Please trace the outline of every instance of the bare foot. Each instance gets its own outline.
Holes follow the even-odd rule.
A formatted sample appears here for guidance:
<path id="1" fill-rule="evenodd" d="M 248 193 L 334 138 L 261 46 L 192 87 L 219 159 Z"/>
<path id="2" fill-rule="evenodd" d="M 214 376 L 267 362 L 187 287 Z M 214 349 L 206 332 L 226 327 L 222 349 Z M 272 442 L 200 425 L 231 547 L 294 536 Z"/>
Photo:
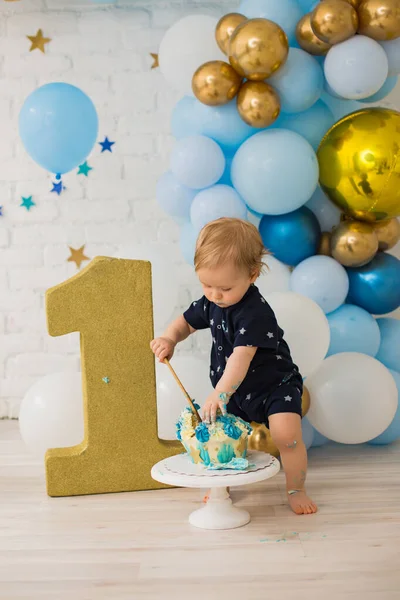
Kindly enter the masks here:
<path id="1" fill-rule="evenodd" d="M 317 507 L 315 503 L 308 497 L 304 491 L 299 491 L 293 494 L 288 494 L 288 501 L 290 506 L 294 513 L 299 515 L 304 514 L 312 514 L 317 512 Z"/>

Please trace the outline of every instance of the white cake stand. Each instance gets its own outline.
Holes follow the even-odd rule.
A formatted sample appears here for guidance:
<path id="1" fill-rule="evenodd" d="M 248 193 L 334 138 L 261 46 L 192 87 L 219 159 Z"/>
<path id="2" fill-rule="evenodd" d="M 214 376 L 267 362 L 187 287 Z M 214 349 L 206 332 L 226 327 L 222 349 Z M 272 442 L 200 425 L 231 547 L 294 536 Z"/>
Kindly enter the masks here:
<path id="1" fill-rule="evenodd" d="M 249 468 L 245 471 L 219 470 L 209 470 L 202 466 L 193 464 L 187 454 L 181 454 L 165 459 L 154 465 L 151 471 L 152 478 L 162 483 L 180 487 L 199 488 L 210 488 L 209 500 L 206 505 L 190 514 L 189 521 L 194 526 L 205 529 L 233 529 L 247 524 L 250 520 L 250 513 L 233 505 L 227 487 L 232 486 L 240 486 L 257 482 L 271 478 L 280 471 L 280 462 L 270 455 L 262 452 L 248 452 Z"/>

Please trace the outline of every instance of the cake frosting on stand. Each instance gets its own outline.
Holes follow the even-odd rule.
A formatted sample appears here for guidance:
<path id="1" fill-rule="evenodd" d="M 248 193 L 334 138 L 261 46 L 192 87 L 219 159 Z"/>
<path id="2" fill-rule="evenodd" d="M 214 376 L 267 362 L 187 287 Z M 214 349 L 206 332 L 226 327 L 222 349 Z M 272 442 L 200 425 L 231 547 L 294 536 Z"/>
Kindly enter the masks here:
<path id="1" fill-rule="evenodd" d="M 247 455 L 248 437 L 252 430 L 251 426 L 240 418 L 230 414 L 218 415 L 215 423 L 208 424 L 204 422 L 198 423 L 190 407 L 186 407 L 182 413 L 177 424 L 177 438 L 182 443 L 193 463 L 202 465 L 210 469 L 224 469 L 229 468 L 237 470 L 242 470 L 248 467 Z"/>

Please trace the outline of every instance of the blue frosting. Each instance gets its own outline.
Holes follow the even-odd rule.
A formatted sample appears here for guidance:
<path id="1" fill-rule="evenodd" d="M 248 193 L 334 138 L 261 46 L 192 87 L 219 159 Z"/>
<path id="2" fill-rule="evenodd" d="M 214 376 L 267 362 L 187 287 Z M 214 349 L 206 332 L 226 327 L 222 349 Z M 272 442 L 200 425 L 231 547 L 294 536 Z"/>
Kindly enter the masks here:
<path id="1" fill-rule="evenodd" d="M 179 441 L 182 441 L 181 434 L 181 430 L 182 426 L 180 422 L 177 422 L 176 425 L 176 436 Z"/>
<path id="2" fill-rule="evenodd" d="M 225 423 L 223 427 L 225 434 L 229 437 L 235 440 L 239 439 L 242 434 L 242 431 L 235 425 L 231 423 Z"/>
<path id="3" fill-rule="evenodd" d="M 199 448 L 200 453 L 200 457 L 204 464 L 208 466 L 209 465 L 211 464 L 211 460 L 208 452 L 204 447 L 199 445 L 198 450 Z"/>
<path id="4" fill-rule="evenodd" d="M 198 425 L 195 430 L 195 435 L 198 441 L 202 442 L 203 443 L 208 442 L 210 438 L 210 436 L 207 425 L 203 422 Z"/>
<path id="5" fill-rule="evenodd" d="M 220 449 L 217 456 L 219 462 L 222 463 L 229 463 L 235 456 L 234 450 L 230 444 L 223 444 Z"/>
<path id="6" fill-rule="evenodd" d="M 217 464 L 209 465 L 209 470 L 220 470 L 224 469 L 241 470 L 246 470 L 250 467 L 248 460 L 244 458 L 238 458 L 234 457 L 230 462 L 223 464 Z"/>

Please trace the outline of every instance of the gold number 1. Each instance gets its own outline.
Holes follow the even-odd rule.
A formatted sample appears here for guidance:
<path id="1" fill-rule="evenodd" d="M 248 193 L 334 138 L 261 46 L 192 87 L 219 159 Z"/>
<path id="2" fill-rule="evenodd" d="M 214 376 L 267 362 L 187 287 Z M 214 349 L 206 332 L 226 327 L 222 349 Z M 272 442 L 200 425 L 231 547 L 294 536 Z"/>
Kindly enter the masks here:
<path id="1" fill-rule="evenodd" d="M 97 257 L 82 271 L 70 279 L 48 290 L 46 296 L 48 330 L 50 335 L 57 336 L 80 331 L 85 436 L 82 443 L 74 447 L 48 450 L 46 457 L 47 492 L 51 496 L 66 496 L 151 489 L 164 487 L 150 478 L 151 466 L 158 461 L 182 451 L 182 446 L 177 442 L 164 442 L 157 436 L 156 397 L 154 359 L 149 346 L 153 331 L 151 277 L 151 265 L 147 262 L 101 257 Z"/>

